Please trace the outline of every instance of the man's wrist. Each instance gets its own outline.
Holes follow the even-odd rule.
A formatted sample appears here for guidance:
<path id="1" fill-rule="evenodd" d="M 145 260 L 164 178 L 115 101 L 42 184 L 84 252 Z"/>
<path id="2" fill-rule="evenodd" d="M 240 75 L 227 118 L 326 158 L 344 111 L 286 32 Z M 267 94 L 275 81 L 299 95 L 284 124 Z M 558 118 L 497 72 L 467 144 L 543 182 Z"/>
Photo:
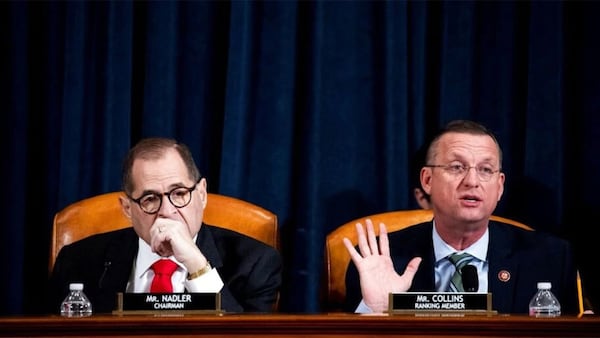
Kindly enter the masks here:
<path id="1" fill-rule="evenodd" d="M 188 273 L 187 280 L 192 280 L 201 276 L 205 274 L 211 270 L 212 268 L 209 262 L 207 261 L 206 265 L 202 268 L 192 273 Z"/>

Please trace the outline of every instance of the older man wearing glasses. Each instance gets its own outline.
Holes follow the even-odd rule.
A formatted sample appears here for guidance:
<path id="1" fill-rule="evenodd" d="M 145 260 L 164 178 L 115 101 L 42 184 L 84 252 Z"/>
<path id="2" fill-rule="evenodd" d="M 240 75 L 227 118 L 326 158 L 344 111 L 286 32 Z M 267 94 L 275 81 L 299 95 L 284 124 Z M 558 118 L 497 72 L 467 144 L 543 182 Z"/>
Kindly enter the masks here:
<path id="1" fill-rule="evenodd" d="M 132 227 L 90 237 L 64 247 L 59 254 L 52 274 L 50 295 L 54 298 L 49 302 L 49 312 L 56 312 L 70 282 L 83 282 L 88 296 L 96 313 L 111 312 L 116 308 L 116 293 L 177 292 L 221 292 L 221 309 L 227 312 L 272 312 L 281 284 L 281 257 L 276 249 L 244 235 L 203 223 L 203 214 L 207 201 L 207 181 L 201 175 L 188 148 L 172 139 L 162 138 L 149 138 L 142 140 L 130 150 L 124 162 L 122 185 L 125 196 L 120 201 L 124 213 L 131 221 Z"/>
<path id="2" fill-rule="evenodd" d="M 560 300 L 563 314 L 578 314 L 578 306 L 576 270 L 570 245 L 565 240 L 537 231 L 529 231 L 489 220 L 504 192 L 505 175 L 502 171 L 502 152 L 496 137 L 485 127 L 472 121 L 457 120 L 451 122 L 438 133 L 429 146 L 420 176 L 422 188 L 429 195 L 434 216 L 433 220 L 388 234 L 384 224 L 373 225 L 371 221 L 366 221 L 366 231 L 362 224 L 357 224 L 358 248 L 353 247 L 351 240 L 343 239 L 354 264 L 349 267 L 346 278 L 348 310 L 359 312 L 386 312 L 389 305 L 389 293 L 409 291 L 424 292 L 457 292 L 471 291 L 492 294 L 492 308 L 500 313 L 528 313 L 528 303 L 536 291 L 537 281 L 550 281 L 554 292 Z M 467 265 L 477 276 L 477 286 L 471 283 L 472 291 L 463 284 L 463 269 Z M 376 238 L 373 226 L 380 226 L 380 237 Z"/>

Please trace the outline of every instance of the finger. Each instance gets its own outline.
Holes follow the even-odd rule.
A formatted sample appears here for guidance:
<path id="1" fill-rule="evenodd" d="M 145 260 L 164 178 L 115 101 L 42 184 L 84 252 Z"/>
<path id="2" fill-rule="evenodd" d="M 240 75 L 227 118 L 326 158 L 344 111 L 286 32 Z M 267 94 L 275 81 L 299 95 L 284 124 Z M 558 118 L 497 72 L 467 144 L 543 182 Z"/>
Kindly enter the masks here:
<path id="1" fill-rule="evenodd" d="M 355 265 L 362 259 L 362 256 L 358 253 L 356 249 L 352 243 L 348 238 L 343 238 L 343 243 L 349 253 L 351 258 Z"/>
<path id="2" fill-rule="evenodd" d="M 356 223 L 356 227 L 358 239 L 358 246 L 363 257 L 372 255 L 372 253 L 368 243 L 367 240 L 363 227 L 361 223 Z"/>
<path id="3" fill-rule="evenodd" d="M 153 251 L 154 252 L 159 255 L 163 257 L 167 257 L 172 255 L 173 253 L 172 249 L 169 242 L 165 240 L 161 240 L 163 241 L 157 241 L 154 247 L 152 247 Z"/>
<path id="4" fill-rule="evenodd" d="M 160 256 L 164 257 L 164 251 L 162 247 L 162 246 L 159 245 L 156 250 L 155 253 L 159 255 Z"/>
<path id="5" fill-rule="evenodd" d="M 153 252 L 158 253 L 159 253 L 162 240 L 158 237 L 161 237 L 159 233 L 155 234 L 157 235 L 152 236 L 150 246 Z"/>
<path id="6" fill-rule="evenodd" d="M 380 223 L 379 226 L 379 249 L 382 255 L 386 256 L 390 256 L 389 243 L 389 241 L 386 227 L 384 223 Z"/>
<path id="7" fill-rule="evenodd" d="M 168 257 L 174 255 L 174 253 L 171 246 L 167 242 L 163 242 L 160 247 L 159 252 L 160 255 L 164 257 Z"/>
<path id="8" fill-rule="evenodd" d="M 162 256 L 164 256 L 166 250 L 165 249 L 165 245 L 169 244 L 167 238 L 167 234 L 164 229 L 159 229 L 161 228 L 157 226 L 155 230 L 153 230 L 153 234 L 151 236 L 151 241 L 150 246 L 153 252 L 154 252 Z"/>
<path id="9" fill-rule="evenodd" d="M 374 229 L 371 219 L 367 219 L 366 221 L 367 227 L 367 236 L 370 249 L 372 254 L 375 255 L 379 255 L 379 252 L 377 240 Z"/>
<path id="10" fill-rule="evenodd" d="M 152 237 L 160 236 L 164 234 L 168 229 L 166 225 L 155 222 L 150 229 L 150 233 Z"/>

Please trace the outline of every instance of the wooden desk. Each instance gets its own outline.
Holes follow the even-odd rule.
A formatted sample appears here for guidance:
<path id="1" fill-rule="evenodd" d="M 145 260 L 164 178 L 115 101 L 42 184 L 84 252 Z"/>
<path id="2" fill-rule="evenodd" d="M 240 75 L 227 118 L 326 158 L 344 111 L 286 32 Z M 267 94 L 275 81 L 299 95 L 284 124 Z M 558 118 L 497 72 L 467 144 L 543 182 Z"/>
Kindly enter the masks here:
<path id="1" fill-rule="evenodd" d="M 54 337 L 63 336 L 108 337 L 112 336 L 125 337 L 192 337 L 196 336 L 215 337 L 346 337 L 525 337 L 600 337 L 600 317 L 595 316 L 582 318 L 566 317 L 538 319 L 525 316 L 513 315 L 450 317 L 427 317 L 407 315 L 366 315 L 334 313 L 336 314 L 274 314 L 268 315 L 246 314 L 159 316 L 147 315 L 128 315 L 124 316 L 96 315 L 85 318 L 63 318 L 59 316 L 23 317 L 0 317 L 0 337 Z"/>

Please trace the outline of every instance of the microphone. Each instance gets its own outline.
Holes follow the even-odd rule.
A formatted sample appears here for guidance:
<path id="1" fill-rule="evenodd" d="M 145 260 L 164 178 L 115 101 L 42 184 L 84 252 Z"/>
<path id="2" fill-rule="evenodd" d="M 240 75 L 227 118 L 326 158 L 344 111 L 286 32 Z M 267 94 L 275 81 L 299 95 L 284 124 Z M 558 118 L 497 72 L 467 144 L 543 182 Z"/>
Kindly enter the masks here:
<path id="1" fill-rule="evenodd" d="M 472 265 L 465 265 L 461 270 L 463 285 L 465 292 L 478 292 L 478 283 L 479 285 L 477 268 Z"/>
<path id="2" fill-rule="evenodd" d="M 103 284 L 104 278 L 106 275 L 112 263 L 111 261 L 105 261 L 104 264 L 104 270 L 98 282 L 98 286 L 101 290 Z"/>

